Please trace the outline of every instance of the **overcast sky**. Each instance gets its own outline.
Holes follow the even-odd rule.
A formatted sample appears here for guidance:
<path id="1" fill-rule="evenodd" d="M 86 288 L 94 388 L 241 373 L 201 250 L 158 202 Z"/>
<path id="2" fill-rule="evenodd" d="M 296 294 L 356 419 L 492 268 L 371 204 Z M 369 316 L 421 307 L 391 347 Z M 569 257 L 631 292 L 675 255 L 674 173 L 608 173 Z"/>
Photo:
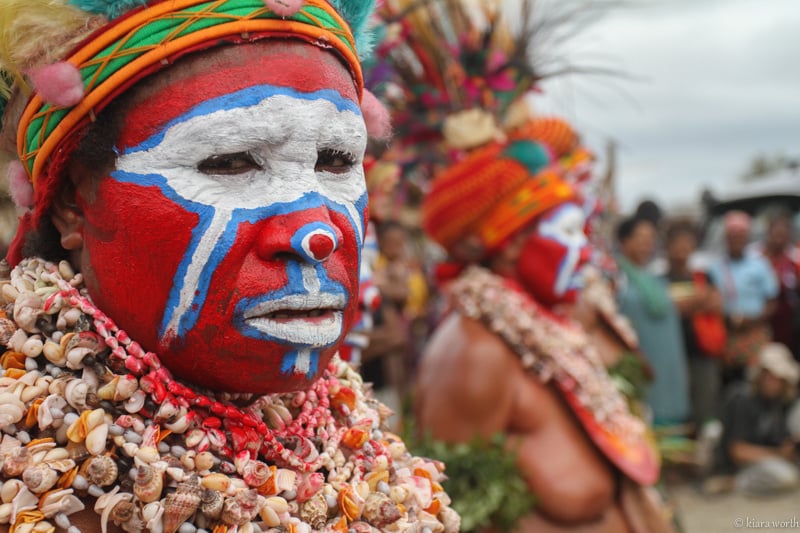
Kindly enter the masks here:
<path id="1" fill-rule="evenodd" d="M 800 0 L 634 0 L 630 6 L 614 9 L 561 51 L 576 62 L 593 62 L 618 69 L 638 79 L 573 77 L 543 83 L 544 96 L 533 99 L 538 111 L 555 113 L 570 118 L 597 152 L 602 152 L 606 139 L 612 138 L 619 144 L 618 197 L 624 209 L 629 209 L 644 198 L 653 198 L 667 206 L 692 202 L 706 185 L 717 191 L 734 186 L 752 158 L 759 154 L 800 157 Z"/>

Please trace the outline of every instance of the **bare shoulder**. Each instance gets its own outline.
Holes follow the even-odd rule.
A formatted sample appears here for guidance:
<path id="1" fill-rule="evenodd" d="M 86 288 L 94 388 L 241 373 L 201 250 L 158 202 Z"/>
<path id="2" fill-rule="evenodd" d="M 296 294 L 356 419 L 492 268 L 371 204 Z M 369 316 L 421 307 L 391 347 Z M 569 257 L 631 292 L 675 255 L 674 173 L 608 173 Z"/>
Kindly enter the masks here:
<path id="1" fill-rule="evenodd" d="M 504 429 L 507 413 L 513 402 L 513 385 L 520 376 L 521 369 L 515 356 L 504 342 L 479 322 L 453 313 L 444 321 L 434 334 L 424 353 L 419 371 L 417 385 L 417 411 L 423 427 L 438 429 L 442 438 L 471 438 L 476 432 L 485 435 Z M 452 432 L 446 429 L 452 426 Z"/>

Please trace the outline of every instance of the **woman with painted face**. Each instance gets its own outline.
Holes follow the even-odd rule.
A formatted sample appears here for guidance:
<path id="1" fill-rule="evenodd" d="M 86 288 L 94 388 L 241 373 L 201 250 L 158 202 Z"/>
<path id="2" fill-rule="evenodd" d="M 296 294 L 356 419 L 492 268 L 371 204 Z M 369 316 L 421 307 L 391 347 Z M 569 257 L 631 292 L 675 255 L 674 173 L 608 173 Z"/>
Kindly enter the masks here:
<path id="1" fill-rule="evenodd" d="M 9 349 L 0 359 L 1 490 L 0 531 L 193 531 L 332 530 L 426 527 L 457 531 L 458 519 L 440 488 L 441 465 L 410 456 L 399 439 L 383 431 L 386 409 L 366 397 L 360 377 L 334 354 L 353 321 L 367 205 L 362 166 L 371 98 L 364 94 L 358 54 L 371 1 L 186 0 L 93 2 L 13 0 L 0 6 L 1 68 L 8 86 L 1 140 L 14 198 L 25 214 L 7 259 L 13 269 L 4 281 L 0 332 Z"/>
<path id="2" fill-rule="evenodd" d="M 513 531 L 661 532 L 670 530 L 644 487 L 658 479 L 658 457 L 647 440 L 645 424 L 629 411 L 626 401 L 615 387 L 592 343 L 579 324 L 556 312 L 559 305 L 574 302 L 581 287 L 581 270 L 590 257 L 584 215 L 577 192 L 564 178 L 563 166 L 550 156 L 562 157 L 557 144 L 512 133 L 509 140 L 486 143 L 435 177 L 423 207 L 424 228 L 462 267 L 461 275 L 446 288 L 452 312 L 440 323 L 423 356 L 417 384 L 418 425 L 435 439 L 451 443 L 468 443 L 502 434 L 514 453 L 524 488 L 536 503 L 520 511 Z"/>

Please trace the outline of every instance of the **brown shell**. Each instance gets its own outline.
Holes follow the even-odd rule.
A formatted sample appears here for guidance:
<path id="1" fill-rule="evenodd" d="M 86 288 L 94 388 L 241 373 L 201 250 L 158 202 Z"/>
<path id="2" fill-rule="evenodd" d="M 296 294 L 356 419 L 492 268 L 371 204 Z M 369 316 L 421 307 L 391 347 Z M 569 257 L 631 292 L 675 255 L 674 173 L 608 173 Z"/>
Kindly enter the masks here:
<path id="1" fill-rule="evenodd" d="M 400 509 L 391 498 L 380 492 L 372 492 L 367 496 L 362 514 L 364 520 L 373 526 L 379 529 L 383 529 L 387 526 L 399 520 L 402 516 Z"/>
<path id="2" fill-rule="evenodd" d="M 7 346 L 11 337 L 17 330 L 17 325 L 11 320 L 10 320 L 4 316 L 0 320 L 0 343 L 3 346 Z"/>
<path id="3" fill-rule="evenodd" d="M 225 499 L 221 516 L 221 520 L 228 525 L 234 525 L 241 526 L 253 520 L 257 514 L 258 493 L 251 488 L 250 490 L 242 491 L 231 497 Z"/>
<path id="4" fill-rule="evenodd" d="M 318 493 L 300 506 L 300 516 L 302 520 L 310 525 L 312 529 L 316 531 L 321 529 L 325 526 L 327 518 L 328 508 L 327 502 L 325 498 L 321 493 Z"/>
<path id="5" fill-rule="evenodd" d="M 219 491 L 211 489 L 204 489 L 201 496 L 200 511 L 207 517 L 213 520 L 217 520 L 220 517 L 223 507 L 224 496 Z"/>
<path id="6" fill-rule="evenodd" d="M 127 522 L 133 518 L 136 512 L 136 505 L 131 501 L 127 501 L 123 500 L 116 504 L 112 510 L 109 516 L 111 520 L 117 523 L 122 524 Z"/>
<path id="7" fill-rule="evenodd" d="M 165 508 L 163 518 L 163 527 L 164 533 L 175 533 L 183 523 L 193 515 L 200 505 L 203 491 L 199 484 L 197 476 L 191 476 L 188 481 L 178 484 L 176 491 L 174 493 L 168 494 L 165 500 Z"/>
<path id="8" fill-rule="evenodd" d="M 134 493 L 139 500 L 143 502 L 148 503 L 155 501 L 160 498 L 163 487 L 163 474 L 149 465 L 142 465 L 138 470 L 133 489 Z"/>
<path id="9" fill-rule="evenodd" d="M 105 487 L 111 485 L 117 479 L 119 472 L 116 462 L 110 457 L 106 455 L 92 457 L 87 462 L 85 472 L 86 477 L 94 483 L 101 487 Z"/>

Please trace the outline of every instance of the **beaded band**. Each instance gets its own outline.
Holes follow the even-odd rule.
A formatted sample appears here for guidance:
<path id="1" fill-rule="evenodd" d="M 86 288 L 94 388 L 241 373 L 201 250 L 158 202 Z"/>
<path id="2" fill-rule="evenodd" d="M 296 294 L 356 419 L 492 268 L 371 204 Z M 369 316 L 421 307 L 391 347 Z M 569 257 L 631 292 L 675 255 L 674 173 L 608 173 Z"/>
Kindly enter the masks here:
<path id="1" fill-rule="evenodd" d="M 577 198 L 571 186 L 567 184 L 555 170 L 545 169 L 518 189 L 514 194 L 499 204 L 487 215 L 478 231 L 483 245 L 488 249 L 492 249 L 526 225 L 534 218 L 548 209 Z"/>
<path id="2" fill-rule="evenodd" d="M 24 112 L 19 124 L 17 144 L 18 154 L 34 187 L 42 173 L 49 156 L 53 154 L 61 142 L 80 124 L 91 117 L 115 94 L 181 53 L 213 45 L 223 38 L 237 35 L 244 39 L 267 35 L 299 37 L 319 46 L 334 49 L 348 63 L 360 96 L 363 90 L 363 77 L 352 32 L 342 17 L 325 0 L 307 0 L 302 8 L 291 16 L 281 17 L 265 6 L 263 0 L 168 0 L 142 8 L 116 20 L 95 34 L 66 60 L 79 68 L 85 87 L 85 98 L 73 108 L 62 108 L 45 103 L 39 95 L 34 94 Z"/>

